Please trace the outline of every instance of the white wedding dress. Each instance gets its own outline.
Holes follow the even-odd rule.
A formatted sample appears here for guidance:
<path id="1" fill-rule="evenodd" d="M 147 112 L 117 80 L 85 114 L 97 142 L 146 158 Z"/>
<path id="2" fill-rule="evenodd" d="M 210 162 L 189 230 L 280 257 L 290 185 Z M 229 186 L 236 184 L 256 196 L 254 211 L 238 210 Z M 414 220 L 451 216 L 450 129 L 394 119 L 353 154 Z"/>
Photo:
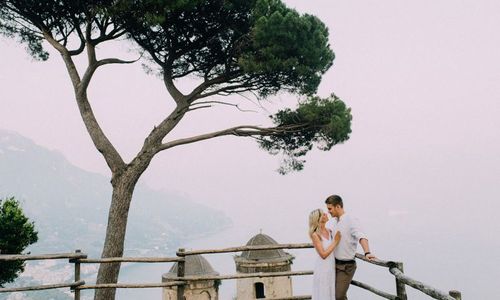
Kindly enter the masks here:
<path id="1" fill-rule="evenodd" d="M 312 300 L 335 300 L 335 261 L 333 251 L 326 259 L 322 259 L 316 251 L 316 260 L 313 273 L 313 285 Z M 333 241 L 331 234 L 327 240 L 322 235 L 322 245 L 324 249 L 327 249 Z"/>

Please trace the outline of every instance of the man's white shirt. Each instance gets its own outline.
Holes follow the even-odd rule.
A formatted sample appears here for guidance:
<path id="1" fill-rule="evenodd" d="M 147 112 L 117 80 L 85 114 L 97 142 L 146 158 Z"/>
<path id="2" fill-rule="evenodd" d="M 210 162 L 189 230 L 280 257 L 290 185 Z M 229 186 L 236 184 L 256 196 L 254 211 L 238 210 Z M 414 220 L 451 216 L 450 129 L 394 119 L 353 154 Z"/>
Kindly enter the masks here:
<path id="1" fill-rule="evenodd" d="M 334 237 L 337 231 L 341 231 L 341 239 L 334 251 L 334 255 L 336 259 L 343 260 L 350 260 L 354 259 L 356 252 L 358 243 L 361 238 L 367 238 L 360 226 L 359 221 L 355 218 L 347 214 L 343 214 L 340 218 L 334 218 L 330 219 L 326 225 L 333 233 Z"/>

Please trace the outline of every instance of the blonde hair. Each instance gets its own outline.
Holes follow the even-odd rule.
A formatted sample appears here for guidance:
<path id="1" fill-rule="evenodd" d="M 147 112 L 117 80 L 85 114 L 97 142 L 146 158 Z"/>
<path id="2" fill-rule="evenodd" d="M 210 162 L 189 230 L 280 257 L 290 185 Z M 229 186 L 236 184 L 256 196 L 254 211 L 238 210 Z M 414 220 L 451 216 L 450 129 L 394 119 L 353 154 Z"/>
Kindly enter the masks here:
<path id="1" fill-rule="evenodd" d="M 321 240 L 321 238 L 319 222 L 323 213 L 321 209 L 315 209 L 317 210 L 313 210 L 309 215 L 309 235 L 312 239 L 313 234 L 316 233 L 317 233 Z"/>

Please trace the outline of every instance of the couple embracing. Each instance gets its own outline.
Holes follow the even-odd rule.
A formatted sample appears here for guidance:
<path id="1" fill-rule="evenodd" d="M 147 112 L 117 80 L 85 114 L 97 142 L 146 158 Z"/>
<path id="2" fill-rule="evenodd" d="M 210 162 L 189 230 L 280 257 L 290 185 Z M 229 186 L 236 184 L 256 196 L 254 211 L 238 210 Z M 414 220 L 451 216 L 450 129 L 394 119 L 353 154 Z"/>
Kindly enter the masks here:
<path id="1" fill-rule="evenodd" d="M 332 195 L 327 198 L 325 202 L 328 211 L 332 218 L 330 221 L 328 215 L 320 209 L 312 211 L 309 216 L 309 233 L 318 256 L 314 267 L 312 300 L 347 300 L 347 291 L 356 269 L 355 256 L 358 242 L 364 250 L 365 257 L 371 260 L 376 258 L 370 251 L 368 240 L 366 236 L 361 229 L 356 219 L 345 212 L 343 202 L 341 197 L 337 195 Z"/>

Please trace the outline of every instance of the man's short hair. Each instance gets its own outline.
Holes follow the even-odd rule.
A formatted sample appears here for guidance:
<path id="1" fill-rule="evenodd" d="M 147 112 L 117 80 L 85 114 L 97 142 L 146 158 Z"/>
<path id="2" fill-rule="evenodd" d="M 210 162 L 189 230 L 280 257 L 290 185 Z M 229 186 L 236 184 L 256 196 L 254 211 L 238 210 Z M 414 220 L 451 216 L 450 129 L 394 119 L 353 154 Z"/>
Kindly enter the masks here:
<path id="1" fill-rule="evenodd" d="M 325 200 L 325 204 L 329 204 L 334 206 L 334 207 L 338 205 L 343 208 L 343 202 L 341 197 L 337 195 L 331 195 Z"/>

